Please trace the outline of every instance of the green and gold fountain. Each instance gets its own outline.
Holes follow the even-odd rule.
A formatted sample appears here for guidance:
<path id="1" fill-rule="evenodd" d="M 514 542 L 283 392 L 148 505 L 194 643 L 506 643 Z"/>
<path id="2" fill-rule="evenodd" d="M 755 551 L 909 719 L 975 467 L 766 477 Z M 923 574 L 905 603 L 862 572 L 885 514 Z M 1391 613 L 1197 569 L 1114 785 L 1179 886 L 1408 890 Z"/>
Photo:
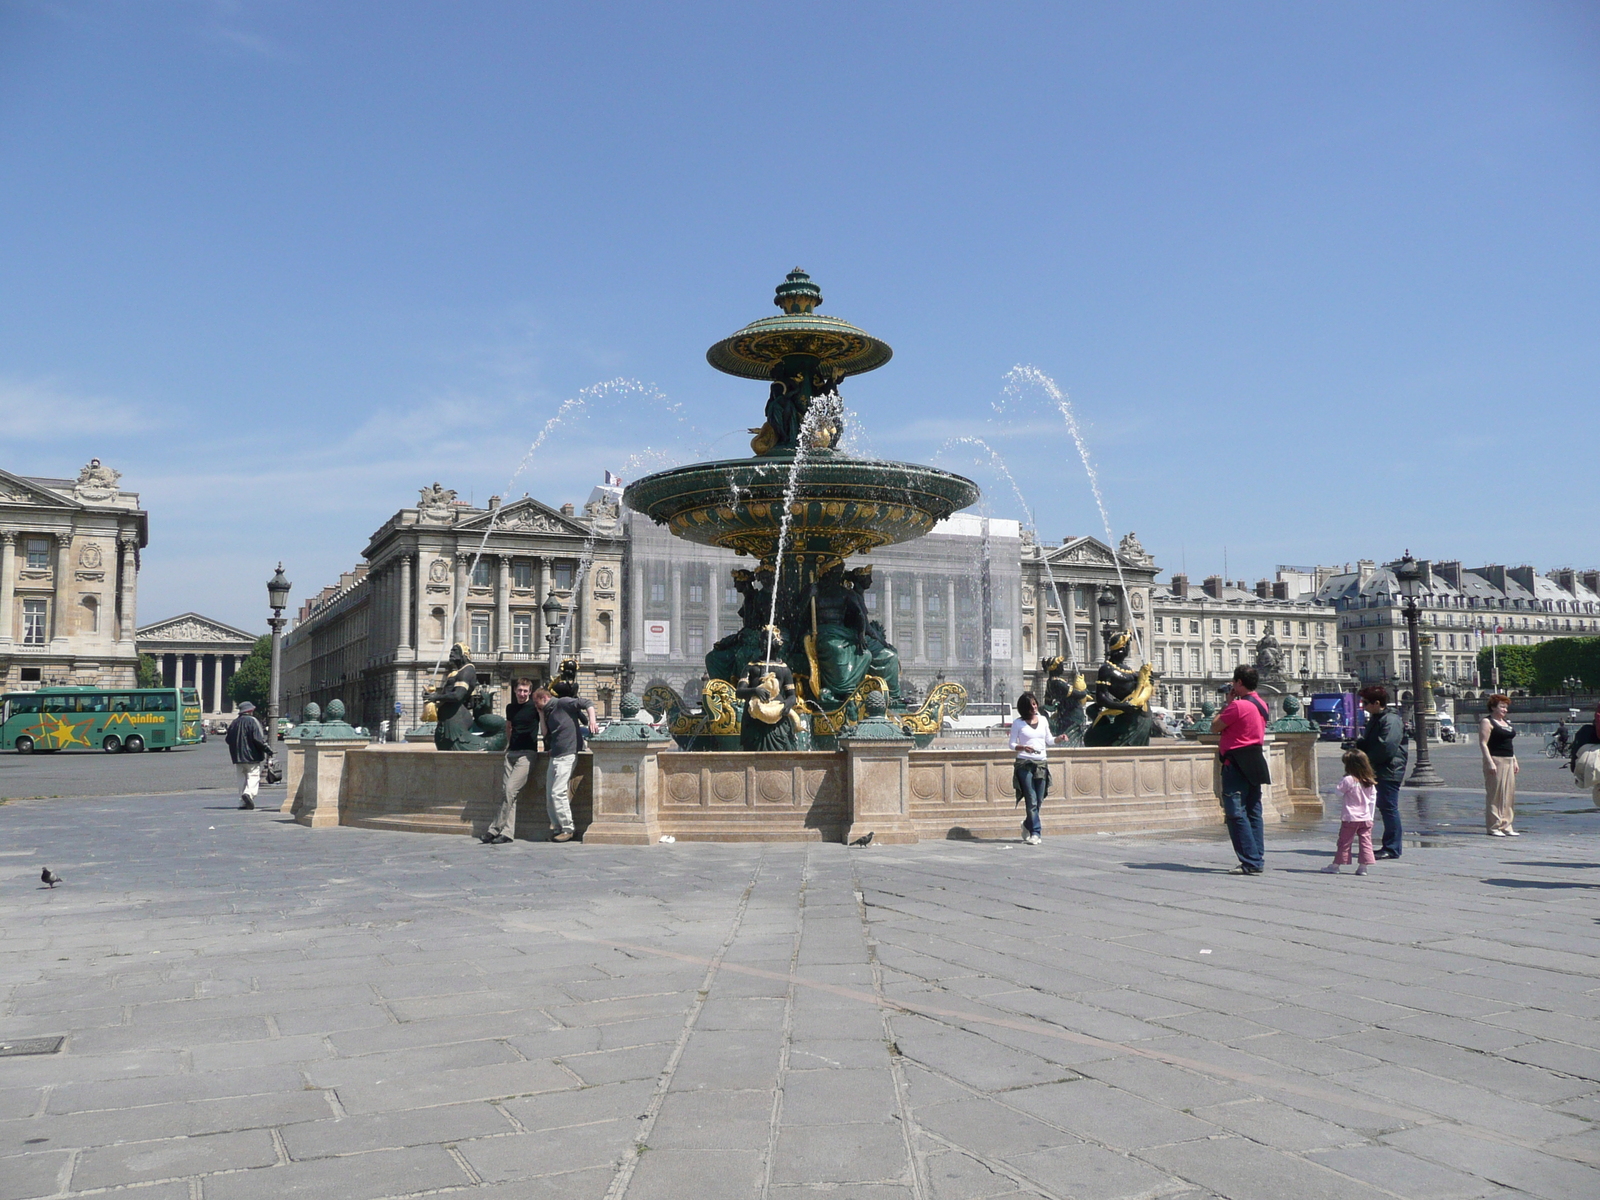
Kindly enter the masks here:
<path id="1" fill-rule="evenodd" d="M 845 418 L 838 387 L 845 379 L 883 366 L 892 357 L 890 346 L 846 321 L 819 313 L 822 293 L 805 272 L 796 268 L 775 291 L 779 315 L 760 319 L 709 348 L 708 362 L 725 373 L 769 383 L 763 423 L 753 430 L 752 457 L 693 464 L 642 478 L 625 489 L 624 502 L 686 540 L 735 550 L 756 560 L 754 568 L 733 571 L 733 584 L 744 597 L 741 630 L 720 642 L 707 656 L 708 685 L 701 715 L 689 715 L 678 697 L 646 695 L 647 709 L 678 708 L 672 731 L 684 746 L 730 748 L 738 745 L 740 704 L 733 691 L 752 663 L 785 664 L 792 673 L 815 746 L 823 748 L 862 719 L 866 694 L 885 691 L 894 720 L 924 743 L 937 733 L 943 716 L 960 711 L 966 696 L 958 684 L 940 684 L 912 712 L 901 702 L 898 654 L 879 625 L 869 619 L 863 596 L 872 583 L 870 565 L 848 567 L 848 558 L 926 535 L 935 523 L 976 502 L 980 491 L 971 480 L 933 467 L 855 457 L 839 449 Z"/>

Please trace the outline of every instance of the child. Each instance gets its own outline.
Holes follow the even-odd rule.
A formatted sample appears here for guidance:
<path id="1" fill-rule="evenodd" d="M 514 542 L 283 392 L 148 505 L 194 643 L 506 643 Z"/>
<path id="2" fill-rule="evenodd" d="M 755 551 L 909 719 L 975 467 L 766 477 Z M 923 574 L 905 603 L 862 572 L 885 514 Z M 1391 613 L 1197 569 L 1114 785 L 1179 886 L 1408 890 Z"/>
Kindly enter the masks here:
<path id="1" fill-rule="evenodd" d="M 1342 820 L 1335 857 L 1330 865 L 1321 869 L 1324 873 L 1338 874 L 1341 865 L 1351 860 L 1351 843 L 1359 837 L 1359 864 L 1355 873 L 1366 876 L 1369 864 L 1375 861 L 1371 838 L 1376 802 L 1376 779 L 1374 771 L 1365 753 L 1359 750 L 1350 750 L 1343 755 L 1344 777 L 1338 782 L 1337 789 L 1343 800 Z"/>

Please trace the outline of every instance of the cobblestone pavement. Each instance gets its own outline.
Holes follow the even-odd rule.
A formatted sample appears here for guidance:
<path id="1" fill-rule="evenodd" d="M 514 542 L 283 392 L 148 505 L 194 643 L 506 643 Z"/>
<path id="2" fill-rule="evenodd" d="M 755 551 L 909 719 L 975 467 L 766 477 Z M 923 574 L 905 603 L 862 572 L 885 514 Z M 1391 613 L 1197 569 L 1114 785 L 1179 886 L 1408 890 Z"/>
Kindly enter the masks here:
<path id="1" fill-rule="evenodd" d="M 208 795 L 7 803 L 0 814 L 0 1039 L 65 1034 L 59 1054 L 0 1058 L 0 1199 L 97 1194 L 152 1200 L 459 1195 L 476 1200 L 759 1197 L 948 1200 L 985 1197 L 1597 1197 L 1600 1182 L 1600 980 L 1596 973 L 1600 815 L 1554 776 L 1549 797 L 1525 808 L 1517 841 L 1482 837 L 1480 799 L 1465 791 L 1406 798 L 1417 832 L 1403 859 L 1362 878 L 1318 875 L 1333 847 L 1330 822 L 1273 830 L 1265 876 L 1230 877 L 1231 855 L 1216 837 L 1051 836 L 1037 849 L 1014 842 L 953 842 L 855 850 L 832 845 L 483 846 L 470 839 L 300 827 Z M 52 891 L 37 882 L 42 864 L 66 879 Z"/>

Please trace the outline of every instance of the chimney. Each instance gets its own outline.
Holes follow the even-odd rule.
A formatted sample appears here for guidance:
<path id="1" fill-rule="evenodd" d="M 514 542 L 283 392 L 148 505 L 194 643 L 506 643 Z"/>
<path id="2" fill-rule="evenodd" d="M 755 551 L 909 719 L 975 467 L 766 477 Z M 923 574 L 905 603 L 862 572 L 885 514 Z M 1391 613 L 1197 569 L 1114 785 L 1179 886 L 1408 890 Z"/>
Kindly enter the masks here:
<path id="1" fill-rule="evenodd" d="M 1373 560 L 1358 560 L 1356 566 L 1360 584 L 1364 586 L 1372 577 L 1375 573 L 1376 565 Z"/>
<path id="2" fill-rule="evenodd" d="M 1580 580 L 1586 588 L 1593 592 L 1600 593 L 1600 571 L 1595 571 L 1591 570 L 1582 572 L 1578 576 Z"/>
<path id="3" fill-rule="evenodd" d="M 1272 583 L 1272 598 L 1278 600 L 1289 600 L 1289 584 L 1285 581 L 1280 581 Z"/>
<path id="4" fill-rule="evenodd" d="M 1202 586 L 1205 593 L 1215 599 L 1221 599 L 1224 582 L 1220 576 L 1213 575 L 1206 578 Z"/>
<path id="5" fill-rule="evenodd" d="M 1504 566 L 1496 564 L 1491 564 L 1471 571 L 1485 579 L 1489 584 L 1503 593 L 1506 588 L 1506 570 Z"/>
<path id="6" fill-rule="evenodd" d="M 489 497 L 488 506 L 489 511 L 494 511 L 501 505 L 501 497 L 497 495 Z"/>
<path id="7" fill-rule="evenodd" d="M 1459 559 L 1432 564 L 1435 574 L 1455 588 L 1460 590 L 1462 569 Z"/>
<path id="8" fill-rule="evenodd" d="M 1255 593 L 1258 598 L 1263 599 L 1267 599 L 1271 598 L 1272 590 L 1272 586 L 1271 582 L 1265 579 L 1257 580 L 1255 587 Z"/>
<path id="9" fill-rule="evenodd" d="M 1562 568 L 1550 572 L 1548 576 L 1560 587 L 1570 594 L 1576 594 L 1577 575 L 1575 571 L 1570 568 Z"/>
<path id="10" fill-rule="evenodd" d="M 571 517 L 575 515 L 575 505 L 570 502 L 562 504 L 560 511 L 562 515 Z"/>
<path id="11" fill-rule="evenodd" d="M 1506 574 L 1519 584 L 1531 594 L 1535 592 L 1535 576 L 1534 569 L 1528 564 L 1507 569 Z"/>
<path id="12" fill-rule="evenodd" d="M 1178 599 L 1187 599 L 1189 590 L 1189 580 L 1186 574 L 1173 574 L 1171 584 L 1171 591 Z"/>
<path id="13" fill-rule="evenodd" d="M 1418 567 L 1421 573 L 1423 587 L 1431 590 L 1433 583 L 1433 565 L 1431 560 L 1423 559 L 1418 560 Z"/>

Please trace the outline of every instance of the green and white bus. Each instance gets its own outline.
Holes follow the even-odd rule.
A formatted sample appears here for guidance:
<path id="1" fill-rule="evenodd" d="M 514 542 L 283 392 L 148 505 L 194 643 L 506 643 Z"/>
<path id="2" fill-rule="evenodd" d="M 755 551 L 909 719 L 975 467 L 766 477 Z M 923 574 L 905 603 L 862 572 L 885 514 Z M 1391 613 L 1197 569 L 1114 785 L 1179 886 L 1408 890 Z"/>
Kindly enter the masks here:
<path id="1" fill-rule="evenodd" d="M 31 692 L 0 695 L 0 750 L 13 750 L 20 754 L 74 749 L 103 751 L 107 753 L 169 750 L 174 746 L 197 744 L 203 740 L 200 699 L 194 688 L 112 689 L 89 687 L 50 687 Z"/>

